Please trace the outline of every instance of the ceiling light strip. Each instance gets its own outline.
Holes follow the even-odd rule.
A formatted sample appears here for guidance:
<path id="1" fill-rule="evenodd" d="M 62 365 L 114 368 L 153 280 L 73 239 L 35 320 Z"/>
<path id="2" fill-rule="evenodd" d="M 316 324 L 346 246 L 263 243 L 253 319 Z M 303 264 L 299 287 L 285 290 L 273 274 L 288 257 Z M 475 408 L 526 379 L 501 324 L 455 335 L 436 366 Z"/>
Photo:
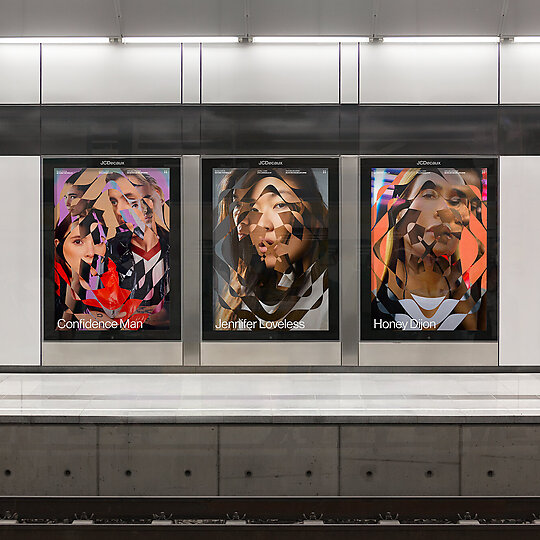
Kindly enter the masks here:
<path id="1" fill-rule="evenodd" d="M 93 44 L 100 43 L 109 43 L 109 37 L 0 37 L 0 44 L 70 44 L 93 43 Z"/>
<path id="2" fill-rule="evenodd" d="M 218 36 L 196 37 L 131 37 L 127 36 L 122 39 L 123 43 L 158 44 L 190 43 L 238 43 L 238 37 L 234 36 Z"/>
<path id="3" fill-rule="evenodd" d="M 540 36 L 515 36 L 513 39 L 514 43 L 540 43 Z"/>
<path id="4" fill-rule="evenodd" d="M 389 43 L 497 43 L 501 40 L 496 36 L 446 36 L 448 37 L 440 36 L 403 36 L 399 37 L 384 37 L 382 42 Z"/>
<path id="5" fill-rule="evenodd" d="M 352 43 L 369 42 L 369 38 L 364 36 L 253 36 L 253 43 L 341 43 L 345 43 L 349 42 Z"/>

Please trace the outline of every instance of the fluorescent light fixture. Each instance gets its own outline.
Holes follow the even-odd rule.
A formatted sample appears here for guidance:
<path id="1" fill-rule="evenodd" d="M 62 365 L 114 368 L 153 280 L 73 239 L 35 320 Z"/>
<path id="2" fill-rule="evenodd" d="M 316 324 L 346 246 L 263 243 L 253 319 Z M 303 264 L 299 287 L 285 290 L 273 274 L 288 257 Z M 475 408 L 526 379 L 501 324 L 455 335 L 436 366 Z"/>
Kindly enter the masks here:
<path id="1" fill-rule="evenodd" d="M 256 43 L 340 43 L 338 42 L 347 43 L 369 42 L 369 38 L 362 36 L 353 37 L 349 36 L 296 36 L 292 37 L 282 36 L 270 37 L 261 36 L 257 37 L 253 37 L 253 42 Z"/>
<path id="2" fill-rule="evenodd" d="M 127 43 L 161 44 L 172 43 L 238 43 L 238 36 L 209 36 L 207 37 L 123 37 L 122 42 Z"/>
<path id="3" fill-rule="evenodd" d="M 383 42 L 390 43 L 498 43 L 501 39 L 496 36 L 450 36 L 446 37 L 440 36 L 427 37 L 419 36 L 406 36 L 402 37 L 383 37 Z"/>
<path id="4" fill-rule="evenodd" d="M 540 43 L 540 36 L 515 36 L 513 39 L 514 43 Z"/>
<path id="5" fill-rule="evenodd" d="M 4 37 L 0 39 L 0 44 L 23 44 L 27 43 L 34 44 L 69 44 L 92 43 L 109 43 L 109 37 L 10 37 L 8 38 Z"/>

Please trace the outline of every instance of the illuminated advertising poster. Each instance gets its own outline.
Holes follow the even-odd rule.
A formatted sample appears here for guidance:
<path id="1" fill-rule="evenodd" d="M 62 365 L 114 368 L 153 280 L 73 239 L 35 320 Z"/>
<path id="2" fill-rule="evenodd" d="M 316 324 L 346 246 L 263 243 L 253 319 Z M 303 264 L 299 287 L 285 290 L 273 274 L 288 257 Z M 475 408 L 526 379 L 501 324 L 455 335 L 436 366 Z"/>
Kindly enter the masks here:
<path id="1" fill-rule="evenodd" d="M 178 214 L 179 161 L 171 159 L 66 159 L 44 159 L 44 276 L 44 333 L 45 339 L 180 339 Z"/>
<path id="2" fill-rule="evenodd" d="M 338 160 L 317 158 L 241 159 L 203 159 L 203 239 L 203 338 L 212 340 L 229 339 L 236 340 L 255 339 L 299 340 L 339 339 L 338 260 Z"/>
<path id="3" fill-rule="evenodd" d="M 361 166 L 362 222 L 362 299 L 361 334 L 363 340 L 497 340 L 497 159 L 417 158 L 364 159 Z"/>

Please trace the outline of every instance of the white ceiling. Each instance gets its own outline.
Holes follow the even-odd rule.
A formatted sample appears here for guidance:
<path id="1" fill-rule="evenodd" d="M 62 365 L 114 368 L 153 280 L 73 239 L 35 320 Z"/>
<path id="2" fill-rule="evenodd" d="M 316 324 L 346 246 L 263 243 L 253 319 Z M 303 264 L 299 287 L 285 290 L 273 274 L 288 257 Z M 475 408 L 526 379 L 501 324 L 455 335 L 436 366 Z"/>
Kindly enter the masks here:
<path id="1" fill-rule="evenodd" d="M 470 35 L 540 35 L 540 0 L 0 0 L 0 36 L 153 36 L 286 35 L 374 35 L 378 36 L 433 35 L 463 36 Z"/>

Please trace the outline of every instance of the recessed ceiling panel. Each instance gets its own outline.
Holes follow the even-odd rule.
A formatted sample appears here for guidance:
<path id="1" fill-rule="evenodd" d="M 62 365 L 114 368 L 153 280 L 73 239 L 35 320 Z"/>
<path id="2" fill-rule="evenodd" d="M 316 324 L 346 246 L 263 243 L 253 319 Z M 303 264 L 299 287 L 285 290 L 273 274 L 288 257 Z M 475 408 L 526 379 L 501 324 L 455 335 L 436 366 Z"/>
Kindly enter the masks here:
<path id="1" fill-rule="evenodd" d="M 335 0 L 331 1 L 323 0 L 251 0 L 249 11 L 249 30 L 251 34 L 265 36 L 324 35 L 328 36 L 339 35 L 365 36 L 370 34 L 372 6 L 372 1 L 344 0 Z"/>
<path id="2" fill-rule="evenodd" d="M 540 2 L 537 0 L 513 0 L 509 2 L 508 11 L 504 21 L 503 30 L 503 35 L 517 36 L 540 35 Z"/>
<path id="3" fill-rule="evenodd" d="M 122 16 L 123 34 L 127 36 L 196 36 L 243 35 L 245 30 L 244 17 L 244 0 L 151 0 L 121 0 L 120 4 Z"/>
<path id="4" fill-rule="evenodd" d="M 374 34 L 385 36 L 436 36 L 440 35 L 459 36 L 496 36 L 499 32 L 499 24 L 504 0 L 379 0 Z"/>
<path id="5" fill-rule="evenodd" d="M 117 25 L 114 6 L 112 0 L 12 0 L 0 0 L 0 37 L 36 36 L 40 37 L 53 36 L 113 36 L 118 34 Z"/>

